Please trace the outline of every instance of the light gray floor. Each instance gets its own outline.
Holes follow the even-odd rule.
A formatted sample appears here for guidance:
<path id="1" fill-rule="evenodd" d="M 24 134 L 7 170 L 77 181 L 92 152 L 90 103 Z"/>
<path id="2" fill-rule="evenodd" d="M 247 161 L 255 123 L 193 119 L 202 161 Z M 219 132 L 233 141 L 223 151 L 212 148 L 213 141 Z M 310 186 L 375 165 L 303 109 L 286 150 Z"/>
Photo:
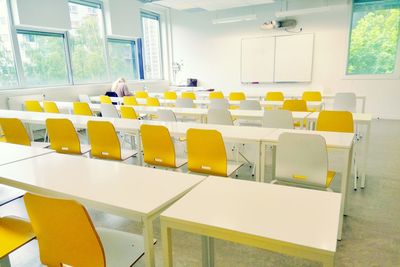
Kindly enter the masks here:
<path id="1" fill-rule="evenodd" d="M 336 255 L 336 266 L 400 266 L 400 142 L 400 121 L 384 121 L 373 121 L 367 173 L 367 189 L 355 191 L 349 191 L 349 215 L 344 219 L 343 240 L 339 242 Z M 216 240 L 216 266 L 250 266 L 254 267 L 271 266 L 321 266 L 317 263 L 311 262 L 223 241 Z M 173 231 L 173 249 L 175 266 L 201 266 L 200 237 L 195 235 Z M 90 210 L 92 218 L 96 226 L 104 226 L 137 233 L 141 233 L 137 223 L 118 217 Z M 30 267 L 41 266 L 38 255 L 37 242 L 32 242 L 11 255 L 12 266 L 19 267 Z M 18 200 L 0 207 L 0 216 L 13 214 L 22 216 L 26 216 L 22 200 Z M 157 266 L 162 266 L 162 261 L 159 222 L 157 221 L 154 228 L 156 237 L 158 241 L 155 246 Z M 240 173 L 240 179 L 251 179 L 249 168 L 245 166 Z M 330 155 L 330 164 L 335 169 L 338 160 L 334 155 Z M 333 188 L 336 189 L 340 183 L 340 177 L 334 183 Z M 145 266 L 142 258 L 135 266 Z"/>

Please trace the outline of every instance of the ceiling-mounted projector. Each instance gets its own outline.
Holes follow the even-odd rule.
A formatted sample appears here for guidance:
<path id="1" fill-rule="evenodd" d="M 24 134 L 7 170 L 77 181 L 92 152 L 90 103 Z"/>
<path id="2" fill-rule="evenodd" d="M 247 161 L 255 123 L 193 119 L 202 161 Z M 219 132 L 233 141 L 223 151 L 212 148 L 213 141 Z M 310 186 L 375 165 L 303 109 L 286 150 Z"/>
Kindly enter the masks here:
<path id="1" fill-rule="evenodd" d="M 290 20 L 286 20 L 276 21 L 277 20 L 272 21 L 268 21 L 261 25 L 261 29 L 265 30 L 282 29 L 288 29 L 293 28 L 297 25 L 297 21 L 292 19 L 288 19 Z"/>

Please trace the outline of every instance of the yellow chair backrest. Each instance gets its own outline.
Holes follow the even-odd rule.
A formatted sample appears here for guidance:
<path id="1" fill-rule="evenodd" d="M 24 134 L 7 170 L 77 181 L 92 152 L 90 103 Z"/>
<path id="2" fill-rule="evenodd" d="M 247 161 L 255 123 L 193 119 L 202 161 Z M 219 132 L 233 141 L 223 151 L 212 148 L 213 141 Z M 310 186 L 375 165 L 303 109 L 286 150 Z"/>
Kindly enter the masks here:
<path id="1" fill-rule="evenodd" d="M 25 104 L 25 109 L 26 111 L 37 112 L 43 112 L 43 110 L 39 102 L 40 101 L 34 100 L 26 100 L 24 104 Z"/>
<path id="2" fill-rule="evenodd" d="M 354 133 L 354 122 L 352 113 L 347 111 L 321 111 L 319 114 L 316 125 L 316 130 L 319 131 L 342 132 Z"/>
<path id="3" fill-rule="evenodd" d="M 219 99 L 224 98 L 224 97 L 223 93 L 218 91 L 219 92 L 210 92 L 209 97 L 209 99 Z"/>
<path id="4" fill-rule="evenodd" d="M 148 98 L 149 96 L 147 92 L 145 91 L 136 91 L 135 93 L 135 97 L 138 98 Z"/>
<path id="5" fill-rule="evenodd" d="M 242 92 L 231 92 L 229 96 L 229 100 L 234 101 L 239 101 L 246 100 L 246 97 L 244 93 Z"/>
<path id="6" fill-rule="evenodd" d="M 100 103 L 103 104 L 112 104 L 111 98 L 109 96 L 105 95 L 100 95 Z"/>
<path id="7" fill-rule="evenodd" d="M 71 121 L 67 119 L 46 119 L 46 126 L 48 134 L 50 141 L 50 145 L 51 149 L 55 150 L 59 153 L 74 154 L 81 154 L 80 141 L 75 129 Z"/>
<path id="8" fill-rule="evenodd" d="M 148 97 L 146 100 L 146 105 L 149 106 L 160 106 L 160 103 L 158 99 L 154 97 Z"/>
<path id="9" fill-rule="evenodd" d="M 182 92 L 181 95 L 182 98 L 186 98 L 194 100 L 196 100 L 196 96 L 194 92 Z"/>
<path id="10" fill-rule="evenodd" d="M 187 130 L 187 143 L 188 163 L 188 167 L 189 171 L 208 174 L 213 175 L 223 176 L 227 177 L 227 157 L 224 143 L 221 135 L 218 131 L 214 130 L 192 129 Z"/>
<path id="11" fill-rule="evenodd" d="M 282 92 L 268 92 L 265 96 L 265 100 L 268 101 L 284 101 L 284 96 Z"/>
<path id="12" fill-rule="evenodd" d="M 89 141 L 91 146 L 91 155 L 94 157 L 105 159 L 121 160 L 121 149 L 119 140 L 114 127 L 112 123 L 105 121 L 88 121 L 88 125 L 87 123 Z"/>
<path id="13" fill-rule="evenodd" d="M 45 112 L 50 113 L 60 113 L 58 108 L 55 102 L 51 101 L 44 101 L 43 104 L 43 108 Z"/>
<path id="14" fill-rule="evenodd" d="M 121 118 L 128 119 L 138 119 L 138 116 L 136 112 L 133 107 L 125 106 L 121 106 L 120 108 Z"/>
<path id="15" fill-rule="evenodd" d="M 94 266 L 105 267 L 106 265 L 104 250 L 101 241 L 85 208 L 80 204 L 73 200 L 60 199 L 41 196 L 29 193 L 25 193 L 24 200 L 26 207 L 32 226 L 33 230 L 36 235 L 39 246 L 40 258 L 43 265 L 50 266 Z"/>
<path id="16" fill-rule="evenodd" d="M 0 217 L 0 235 L 1 239 L 0 248 L 0 259 L 3 258 L 11 253 L 15 250 L 27 243 L 35 238 L 31 224 L 26 220 L 18 217 L 12 216 L 8 216 L 6 217 Z M 10 266 L 6 264 L 5 266 Z"/>
<path id="17" fill-rule="evenodd" d="M 91 109 L 90 108 L 89 104 L 85 102 L 74 102 L 73 105 L 73 113 L 76 115 L 82 115 L 89 116 L 93 116 L 93 113 Z"/>
<path id="18" fill-rule="evenodd" d="M 302 96 L 302 100 L 309 101 L 322 101 L 322 97 L 321 92 L 317 91 L 305 91 Z"/>
<path id="19" fill-rule="evenodd" d="M 285 100 L 283 104 L 283 108 L 284 110 L 295 111 L 308 111 L 306 101 L 302 100 Z"/>
<path id="20" fill-rule="evenodd" d="M 19 119 L 13 118 L 0 118 L 0 125 L 3 131 L 6 141 L 6 142 L 10 143 L 23 145 L 27 146 L 31 146 L 31 141 L 29 136 L 23 124 Z"/>
<path id="21" fill-rule="evenodd" d="M 177 95 L 176 92 L 172 91 L 167 91 L 165 92 L 164 93 L 164 98 L 170 100 L 175 100 L 177 99 Z"/>
<path id="22" fill-rule="evenodd" d="M 144 152 L 144 160 L 147 164 L 174 168 L 176 167 L 175 156 L 175 150 L 173 142 L 169 132 L 167 128 L 163 126 L 157 125 L 142 125 L 140 129 L 141 133 L 142 141 Z"/>
<path id="23" fill-rule="evenodd" d="M 130 105 L 137 106 L 138 104 L 135 97 L 133 96 L 125 96 L 124 95 L 123 100 L 124 105 Z"/>

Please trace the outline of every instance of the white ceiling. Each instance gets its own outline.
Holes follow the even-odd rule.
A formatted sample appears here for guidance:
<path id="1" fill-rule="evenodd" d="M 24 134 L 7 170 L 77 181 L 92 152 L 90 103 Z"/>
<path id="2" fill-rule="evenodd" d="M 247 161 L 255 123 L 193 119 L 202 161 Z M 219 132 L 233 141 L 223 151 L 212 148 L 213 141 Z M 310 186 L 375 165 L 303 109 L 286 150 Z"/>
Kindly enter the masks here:
<path id="1" fill-rule="evenodd" d="M 162 0 L 160 1 L 154 1 L 154 3 L 167 7 L 179 10 L 198 9 L 203 9 L 209 11 L 219 10 L 240 7 L 258 5 L 262 4 L 266 4 L 276 2 L 273 0 Z"/>

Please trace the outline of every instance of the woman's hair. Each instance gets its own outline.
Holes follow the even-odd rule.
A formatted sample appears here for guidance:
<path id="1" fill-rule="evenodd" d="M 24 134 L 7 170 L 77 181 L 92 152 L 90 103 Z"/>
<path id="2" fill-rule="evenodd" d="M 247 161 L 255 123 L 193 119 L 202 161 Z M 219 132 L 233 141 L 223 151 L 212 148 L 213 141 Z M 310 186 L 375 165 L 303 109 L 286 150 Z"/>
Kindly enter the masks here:
<path id="1" fill-rule="evenodd" d="M 118 87 L 119 83 L 124 83 L 125 85 L 126 81 L 125 78 L 121 77 L 119 78 L 112 84 L 111 91 L 115 92 Z"/>

